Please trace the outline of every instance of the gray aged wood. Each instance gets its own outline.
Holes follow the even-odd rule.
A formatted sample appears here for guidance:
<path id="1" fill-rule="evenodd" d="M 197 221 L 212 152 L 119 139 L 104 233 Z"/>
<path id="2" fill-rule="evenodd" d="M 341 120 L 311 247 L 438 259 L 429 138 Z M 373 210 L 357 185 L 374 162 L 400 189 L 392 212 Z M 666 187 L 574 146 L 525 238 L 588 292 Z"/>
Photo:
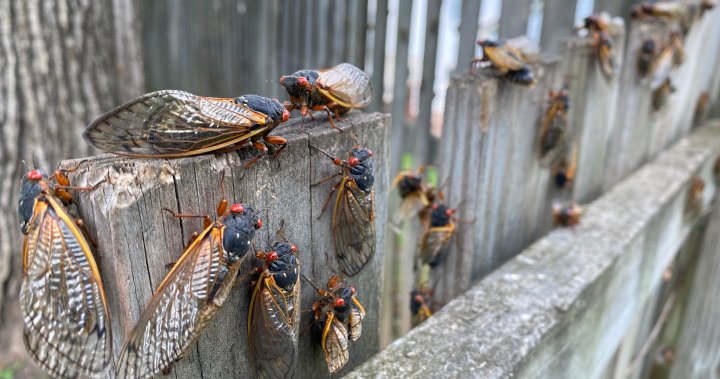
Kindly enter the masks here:
<path id="1" fill-rule="evenodd" d="M 645 38 L 654 38 L 663 43 L 667 42 L 669 32 L 678 28 L 676 24 L 659 21 L 631 22 L 627 48 L 627 63 L 622 67 L 620 91 L 616 109 L 616 116 L 610 136 L 603 188 L 607 189 L 629 174 L 642 163 L 651 158 L 668 145 L 687 134 L 692 126 L 692 120 L 696 102 L 701 92 L 712 90 L 711 81 L 716 75 L 718 47 L 720 40 L 719 26 L 713 20 L 720 16 L 720 10 L 716 9 L 705 15 L 701 21 L 694 24 L 686 38 L 686 58 L 684 64 L 670 72 L 670 76 L 677 89 L 669 98 L 666 106 L 658 111 L 652 109 L 652 91 L 647 82 L 639 80 L 635 64 L 638 50 Z M 717 92 L 712 92 L 712 99 L 717 98 Z"/>
<path id="2" fill-rule="evenodd" d="M 396 377 L 525 378 L 547 377 L 558 378 L 600 378 L 634 319 L 661 282 L 662 274 L 697 223 L 699 215 L 686 212 L 687 195 L 692 178 L 699 174 L 707 183 L 712 182 L 712 166 L 720 150 L 720 122 L 715 121 L 712 125 L 702 128 L 643 167 L 590 205 L 580 225 L 551 232 L 446 306 L 434 316 L 351 373 L 348 378 L 373 377 L 392 378 Z M 706 187 L 702 203 L 707 210 L 716 195 L 715 186 Z"/>
<path id="3" fill-rule="evenodd" d="M 532 0 L 514 0 L 510 1 L 502 1 L 501 15 L 499 29 L 499 37 L 503 39 L 507 39 L 516 37 L 526 35 L 529 15 L 531 10 Z"/>
<path id="4" fill-rule="evenodd" d="M 543 18 L 540 43 L 542 50 L 546 53 L 550 53 L 557 54 L 561 52 L 562 44 L 562 40 L 572 34 L 576 8 L 576 2 L 570 2 L 563 0 L 546 0 L 543 9 Z"/>
<path id="5" fill-rule="evenodd" d="M 435 96 L 434 87 L 434 82 L 437 58 L 438 33 L 442 0 L 428 0 L 424 53 L 422 65 L 422 81 L 420 90 L 419 109 L 418 115 L 414 128 L 415 140 L 413 154 L 417 164 L 428 164 L 434 161 L 434 157 L 437 152 L 437 138 L 433 136 L 431 132 L 432 126 L 432 102 Z"/>
<path id="6" fill-rule="evenodd" d="M 718 324 L 720 305 L 717 294 L 720 290 L 720 277 L 717 273 L 720 269 L 720 255 L 716 253 L 720 242 L 720 202 L 715 202 L 708 226 L 703 238 L 697 270 L 693 279 L 684 320 L 679 327 L 680 333 L 678 345 L 675 349 L 677 357 L 672 367 L 670 378 L 676 379 L 695 378 L 720 378 L 720 328 Z"/>
<path id="7" fill-rule="evenodd" d="M 380 311 L 384 233 L 388 179 L 388 151 L 387 138 L 389 117 L 376 113 L 368 114 L 353 112 L 338 124 L 343 132 L 331 129 L 327 122 L 307 123 L 304 133 L 299 133 L 297 122 L 278 128 L 278 134 L 289 138 L 288 148 L 276 159 L 263 159 L 247 170 L 242 166 L 255 153 L 245 149 L 235 153 L 169 160 L 128 159 L 105 155 L 94 158 L 71 178 L 80 183 L 94 183 L 108 175 L 111 184 L 104 184 L 96 191 L 79 195 L 78 208 L 98 243 L 99 262 L 112 316 L 115 354 L 120 354 L 124 338 L 168 270 L 164 265 L 177 261 L 191 233 L 202 230 L 202 221 L 193 219 L 176 220 L 161 208 L 188 213 L 212 214 L 222 195 L 219 186 L 222 175 L 231 201 L 250 204 L 260 210 L 264 225 L 256 235 L 255 244 L 258 249 L 266 249 L 283 221 L 286 236 L 298 246 L 302 273 L 321 288 L 332 274 L 339 271 L 336 263 L 330 227 L 332 212 L 319 214 L 333 182 L 313 185 L 338 170 L 328 158 L 308 146 L 312 144 L 345 159 L 350 148 L 356 144 L 350 137 L 350 132 L 357 134 L 359 142 L 375 152 L 376 177 L 375 181 L 377 249 L 373 258 L 360 274 L 347 280 L 358 290 L 358 297 L 367 310 L 362 336 L 359 341 L 350 344 L 351 361 L 347 367 L 353 367 L 379 350 L 378 315 Z M 247 358 L 246 334 L 250 286 L 245 273 L 219 313 L 197 343 L 189 349 L 188 356 L 175 366 L 174 375 L 179 378 L 196 377 L 247 377 L 251 374 Z M 301 284 L 302 312 L 298 377 L 322 377 L 327 371 L 320 346 L 313 338 L 309 324 L 313 314 L 309 311 L 316 296 L 312 287 L 305 282 Z M 242 272 L 248 273 L 251 265 L 248 259 Z"/>
<path id="8" fill-rule="evenodd" d="M 371 79 L 375 95 L 372 100 L 369 109 L 373 111 L 383 111 L 384 74 L 385 72 L 385 54 L 387 27 L 388 0 L 376 0 L 375 18 L 374 25 L 370 26 L 373 31 L 372 71 L 372 75 Z"/>
<path id="9" fill-rule="evenodd" d="M 458 217 L 467 221 L 458 223 L 458 229 L 445 262 L 436 269 L 435 276 L 439 279 L 436 296 L 442 304 L 468 289 L 471 283 L 485 275 L 509 259 L 547 231 L 551 224 L 550 168 L 539 164 L 539 134 L 545 109 L 548 90 L 560 88 L 561 78 L 558 61 L 552 60 L 536 66 L 537 85 L 531 89 L 493 77 L 490 70 L 475 70 L 470 74 L 456 76 L 451 81 L 446 100 L 443 136 L 437 163 L 440 174 L 440 184 L 445 192 L 448 205 L 459 209 Z"/>
<path id="10" fill-rule="evenodd" d="M 54 2 L 1 0 L 0 5 L 0 278 L 0 337 L 0 367 L 7 367 L 17 360 L 24 367 L 17 376 L 40 377 L 24 349 L 22 338 L 22 323 L 18 298 L 22 263 L 22 236 L 17 218 L 17 199 L 19 179 L 36 159 L 38 167 L 51 171 L 61 159 L 86 155 L 92 151 L 81 137 L 83 127 L 99 113 L 143 91 L 142 62 L 133 0 L 114 0 L 82 2 L 61 0 Z"/>
<path id="11" fill-rule="evenodd" d="M 478 23 L 480 15 L 481 0 L 462 0 L 462 7 L 461 22 L 459 28 L 459 40 L 458 55 L 456 67 L 456 72 L 461 72 L 470 66 L 473 56 L 474 58 L 476 47 L 476 40 L 478 32 Z"/>
<path id="12" fill-rule="evenodd" d="M 565 84 L 569 92 L 570 109 L 568 113 L 569 139 L 568 143 L 570 147 L 577 146 L 577 169 L 573 187 L 572 199 L 580 203 L 589 202 L 601 194 L 603 187 L 603 175 L 608 147 L 605 141 L 610 137 L 616 114 L 616 107 L 618 103 L 618 95 L 622 81 L 619 75 L 609 80 L 603 74 L 599 65 L 595 48 L 590 38 L 571 38 L 565 42 Z M 623 63 L 624 33 L 622 22 L 615 25 L 617 33 L 613 36 L 615 58 L 619 66 Z M 634 68 L 633 61 L 627 64 Z"/>
<path id="13" fill-rule="evenodd" d="M 409 69 L 408 65 L 410 28 L 411 24 L 411 10 L 414 5 L 414 0 L 400 0 L 398 5 L 400 10 L 398 18 L 397 31 L 395 69 L 392 104 L 392 109 L 391 158 L 391 172 L 396 173 L 400 166 L 401 155 L 407 147 L 405 143 L 407 124 L 406 117 L 408 93 L 408 83 Z"/>

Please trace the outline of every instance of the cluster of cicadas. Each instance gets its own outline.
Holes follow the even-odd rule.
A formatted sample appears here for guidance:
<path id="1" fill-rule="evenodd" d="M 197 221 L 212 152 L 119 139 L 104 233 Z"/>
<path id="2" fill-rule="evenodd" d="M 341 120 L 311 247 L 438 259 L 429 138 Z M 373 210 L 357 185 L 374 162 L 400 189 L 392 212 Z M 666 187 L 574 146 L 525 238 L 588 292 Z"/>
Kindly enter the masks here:
<path id="1" fill-rule="evenodd" d="M 644 82 L 648 83 L 653 92 L 652 105 L 655 111 L 662 109 L 670 96 L 676 89 L 671 79 L 670 74 L 672 69 L 681 65 L 685 59 L 684 40 L 693 23 L 702 17 L 706 11 L 713 8 L 715 4 L 715 0 L 703 0 L 699 4 L 675 2 L 647 3 L 636 4 L 631 9 L 631 17 L 635 19 L 642 19 L 651 22 L 661 20 L 677 22 L 678 28 L 670 31 L 663 39 L 653 38 L 645 38 L 642 42 L 636 58 L 636 66 L 639 78 Z M 707 100 L 700 96 L 696 110 L 696 120 L 701 119 Z"/>
<path id="2" fill-rule="evenodd" d="M 147 304 L 125 342 L 114 369 L 118 378 L 143 378 L 170 371 L 172 364 L 182 358 L 220 309 L 237 279 L 243 261 L 250 255 L 256 261 L 248 318 L 248 335 L 251 359 L 259 378 L 292 377 L 297 364 L 297 343 L 300 312 L 298 248 L 278 230 L 278 238 L 269 251 L 255 251 L 253 240 L 262 223 L 257 210 L 249 204 L 230 204 L 224 198 L 218 205 L 216 219 L 203 215 L 170 213 L 176 218 L 204 217 L 204 230 L 195 234 Z M 97 377 L 107 373 L 113 357 L 109 314 L 101 277 L 93 252 L 95 246 L 72 205 L 71 190 L 93 190 L 105 180 L 91 187 L 72 187 L 66 174 L 76 168 L 58 171 L 51 175 L 38 168 L 28 171 L 21 180 L 18 211 L 24 238 L 22 283 L 20 298 L 26 347 L 33 360 L 54 378 Z M 372 93 L 369 76 L 358 68 L 346 63 L 324 70 L 304 70 L 279 78 L 291 100 L 286 103 L 256 95 L 245 95 L 235 98 L 209 98 L 171 89 L 146 94 L 110 111 L 91 123 L 83 135 L 88 142 L 105 151 L 137 158 L 181 157 L 213 152 L 225 152 L 249 145 L 261 153 L 245 165 L 250 166 L 265 153 L 276 157 L 288 143 L 284 138 L 270 134 L 277 125 L 288 120 L 291 110 L 299 110 L 303 117 L 318 109 L 327 112 L 333 128 L 333 118 L 369 103 Z M 350 151 L 346 160 L 330 157 L 341 169 L 331 222 L 339 268 L 345 275 L 356 275 L 374 255 L 375 241 L 372 151 L 357 146 Z M 324 289 L 316 289 L 319 297 L 312 307 L 314 321 L 330 372 L 339 371 L 349 360 L 347 341 L 359 338 L 365 311 L 355 296 L 355 289 L 334 275 Z"/>

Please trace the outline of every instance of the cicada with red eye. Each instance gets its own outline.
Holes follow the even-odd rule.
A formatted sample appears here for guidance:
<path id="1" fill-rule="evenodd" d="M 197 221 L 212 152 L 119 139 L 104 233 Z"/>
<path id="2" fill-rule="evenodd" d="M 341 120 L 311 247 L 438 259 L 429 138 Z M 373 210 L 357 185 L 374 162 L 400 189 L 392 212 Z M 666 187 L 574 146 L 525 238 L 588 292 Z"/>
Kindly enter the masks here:
<path id="1" fill-rule="evenodd" d="M 290 101 L 284 105 L 290 110 L 299 109 L 303 118 L 308 115 L 313 116 L 307 112 L 321 110 L 327 112 L 329 121 L 332 127 L 336 127 L 332 118 L 333 112 L 338 120 L 340 115 L 354 109 L 363 108 L 369 104 L 373 94 L 370 78 L 364 71 L 349 63 L 343 63 L 330 68 L 319 70 L 301 70 L 289 75 L 285 75 L 280 78 L 279 83 L 284 86 L 290 97 Z"/>
<path id="2" fill-rule="evenodd" d="M 413 327 L 418 325 L 432 316 L 432 312 L 430 305 L 432 302 L 432 295 L 430 291 L 423 289 L 413 289 L 410 294 L 410 299 L 411 321 Z"/>
<path id="3" fill-rule="evenodd" d="M 422 175 L 426 167 L 422 166 L 416 172 L 410 171 L 399 172 L 393 181 L 391 188 L 397 188 L 402 201 L 398 213 L 395 218 L 395 223 L 415 216 L 419 214 L 430 205 L 435 196 L 433 187 L 423 182 Z"/>
<path id="4" fill-rule="evenodd" d="M 252 206 L 241 204 L 232 204 L 227 212 L 227 201 L 222 199 L 217 208 L 219 219 L 213 222 L 207 215 L 177 214 L 169 210 L 176 218 L 195 217 L 205 217 L 205 229 L 191 241 L 153 295 L 126 341 L 115 367 L 116 376 L 124 378 L 148 378 L 161 372 L 168 373 L 173 363 L 182 359 L 189 347 L 196 341 L 218 312 L 228 296 L 257 230 L 263 226 Z"/>
<path id="5" fill-rule="evenodd" d="M 569 226 L 573 226 L 579 224 L 582 215 L 584 211 L 582 207 L 575 203 L 570 203 L 566 204 L 557 204 L 553 206 L 553 218 L 556 225 Z"/>
<path id="6" fill-rule="evenodd" d="M 96 187 L 71 187 L 65 174 L 59 170 L 51 178 L 41 169 L 30 170 L 22 179 L 18 205 L 18 212 L 21 228 L 24 234 L 22 276 L 20 295 L 20 305 L 25 325 L 24 340 L 27 351 L 35 362 L 53 377 L 72 378 L 81 377 L 100 377 L 106 374 L 112 358 L 111 331 L 106 299 L 100 274 L 90 244 L 82 232 L 80 223 L 68 213 L 65 207 L 73 201 L 67 189 L 91 190 Z"/>
<path id="7" fill-rule="evenodd" d="M 248 317 L 248 335 L 250 352 L 255 369 L 256 376 L 260 378 L 292 378 L 296 369 L 298 356 L 297 343 L 300 312 L 299 297 L 300 286 L 299 264 L 296 258 L 297 246 L 286 241 L 278 241 L 273 244 L 271 252 L 257 252 L 255 256 L 263 262 L 261 272 L 253 288 Z"/>
<path id="8" fill-rule="evenodd" d="M 356 275 L 370 260 L 374 254 L 376 245 L 375 222 L 374 184 L 375 176 L 372 155 L 372 151 L 359 147 L 353 148 L 348 154 L 348 159 L 343 161 L 314 146 L 313 147 L 331 159 L 333 163 L 341 168 L 341 172 L 327 179 L 340 175 L 342 179 L 333 188 L 333 192 L 338 191 L 333 208 L 332 223 L 332 230 L 337 261 L 342 272 L 350 276 Z M 324 212 L 331 198 L 332 191 L 322 207 Z"/>
<path id="9" fill-rule="evenodd" d="M 348 285 L 336 275 L 332 275 L 327 284 L 327 290 L 317 289 L 320 299 L 316 300 L 312 306 L 314 317 L 314 324 L 320 335 L 320 339 L 329 373 L 334 374 L 343 368 L 347 363 L 349 359 L 348 341 L 356 341 L 362 334 L 362 322 L 365 316 L 365 310 L 357 299 L 355 288 Z"/>
<path id="10" fill-rule="evenodd" d="M 438 202 L 431 205 L 430 210 L 423 222 L 423 233 L 420 241 L 419 256 L 423 264 L 428 264 L 432 269 L 442 262 L 447 254 L 451 240 L 456 231 L 456 226 L 454 222 L 453 217 L 457 210 L 452 208 L 448 208 L 445 204 Z"/>
<path id="11" fill-rule="evenodd" d="M 164 90 L 146 94 L 116 108 L 103 115 L 88 126 L 83 135 L 88 142 L 99 149 L 120 155 L 144 158 L 176 158 L 214 152 L 230 151 L 249 144 L 262 153 L 270 152 L 268 145 L 275 157 L 288 144 L 285 138 L 268 135 L 277 125 L 288 120 L 290 112 L 277 100 L 255 95 L 245 95 L 235 98 L 216 98 L 200 96 L 177 90 Z"/>
<path id="12" fill-rule="evenodd" d="M 549 96 L 550 105 L 543 119 L 543 124 L 540 133 L 540 146 L 541 158 L 545 158 L 551 162 L 556 160 L 559 152 L 564 150 L 566 133 L 568 120 L 567 115 L 569 108 L 569 98 L 567 90 L 564 89 L 559 91 L 550 91 Z"/>

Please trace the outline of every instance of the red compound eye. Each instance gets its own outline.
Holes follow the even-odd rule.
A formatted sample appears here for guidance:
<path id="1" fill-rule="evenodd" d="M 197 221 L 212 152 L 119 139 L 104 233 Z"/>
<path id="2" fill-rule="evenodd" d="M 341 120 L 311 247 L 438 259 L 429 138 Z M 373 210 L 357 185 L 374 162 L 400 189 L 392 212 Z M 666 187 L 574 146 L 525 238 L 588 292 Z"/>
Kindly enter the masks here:
<path id="1" fill-rule="evenodd" d="M 350 157 L 348 161 L 348 164 L 353 167 L 358 165 L 359 163 L 359 159 L 355 157 Z"/>
<path id="2" fill-rule="evenodd" d="M 38 181 L 42 179 L 42 174 L 37 170 L 33 170 L 29 172 L 28 171 L 27 178 L 29 180 Z"/>
<path id="3" fill-rule="evenodd" d="M 352 294 L 355 294 L 356 292 L 355 288 L 353 287 L 349 287 L 350 291 L 351 289 Z"/>
<path id="4" fill-rule="evenodd" d="M 285 76 L 281 76 L 279 79 L 279 84 L 284 85 L 285 81 Z"/>
<path id="5" fill-rule="evenodd" d="M 256 225 L 257 223 L 257 229 L 263 228 L 262 227 L 263 223 L 261 219 L 258 219 Z"/>
<path id="6" fill-rule="evenodd" d="M 233 213 L 240 214 L 244 213 L 245 210 L 242 204 L 233 204 L 232 206 L 231 204 L 230 211 Z"/>
<path id="7" fill-rule="evenodd" d="M 295 253 L 297 250 L 297 246 L 293 244 L 290 244 L 290 248 L 293 253 Z"/>
<path id="8" fill-rule="evenodd" d="M 371 158 L 373 156 L 373 152 L 371 150 L 367 149 L 368 154 Z"/>
<path id="9" fill-rule="evenodd" d="M 340 298 L 336 298 L 333 303 L 335 307 L 341 307 L 345 305 L 345 303 L 344 299 Z"/>
<path id="10" fill-rule="evenodd" d="M 290 114 L 290 112 L 286 109 L 284 109 L 282 115 L 282 121 L 284 122 L 288 121 Z"/>
<path id="11" fill-rule="evenodd" d="M 447 209 L 446 212 L 447 216 L 452 216 L 455 212 L 455 210 L 453 209 Z"/>
<path id="12" fill-rule="evenodd" d="M 433 204 L 432 207 L 432 209 L 437 209 L 438 208 L 438 204 Z"/>
<path id="13" fill-rule="evenodd" d="M 278 255 L 275 251 L 272 251 L 268 252 L 265 258 L 265 259 L 267 262 L 271 262 L 277 260 L 278 256 Z"/>
<path id="14" fill-rule="evenodd" d="M 299 77 L 298 79 L 298 83 L 301 87 L 308 88 L 309 88 L 309 83 L 306 78 L 302 77 Z"/>

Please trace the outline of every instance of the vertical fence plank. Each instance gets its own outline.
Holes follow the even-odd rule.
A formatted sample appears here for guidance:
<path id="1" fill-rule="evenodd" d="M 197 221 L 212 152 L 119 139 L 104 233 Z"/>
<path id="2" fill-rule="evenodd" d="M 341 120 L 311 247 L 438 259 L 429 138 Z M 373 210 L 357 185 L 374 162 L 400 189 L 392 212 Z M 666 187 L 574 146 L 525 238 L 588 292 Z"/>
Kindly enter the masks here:
<path id="1" fill-rule="evenodd" d="M 606 142 L 611 132 L 614 121 L 615 110 L 622 77 L 618 75 L 609 80 L 602 74 L 598 61 L 595 48 L 591 39 L 572 38 L 566 45 L 566 62 L 568 62 L 567 81 L 570 97 L 569 123 L 572 136 L 571 146 L 577 146 L 577 169 L 573 187 L 573 200 L 582 203 L 591 201 L 602 193 L 605 164 L 608 146 Z M 623 62 L 624 32 L 618 24 L 618 34 L 613 36 L 615 57 L 618 63 Z"/>
<path id="2" fill-rule="evenodd" d="M 437 163 L 442 176 L 440 183 L 445 185 L 448 205 L 459 208 L 459 218 L 472 222 L 459 222 L 457 231 L 446 259 L 433 273 L 437 279 L 436 299 L 443 303 L 465 290 L 472 283 L 520 251 L 550 226 L 549 168 L 541 166 L 538 159 L 540 121 L 545 108 L 546 91 L 558 87 L 560 77 L 558 61 L 548 61 L 536 66 L 537 84 L 533 90 L 489 76 L 481 71 L 454 77 L 448 90 L 444 123 L 445 127 Z"/>
<path id="3" fill-rule="evenodd" d="M 385 69 L 385 54 L 387 30 L 388 0 L 376 0 L 375 19 L 373 27 L 374 33 L 372 60 L 372 77 L 371 79 L 374 91 L 374 96 L 368 109 L 375 111 L 380 111 L 383 107 L 383 100 Z"/>
<path id="4" fill-rule="evenodd" d="M 438 40 L 438 33 L 442 0 L 428 0 L 424 54 L 422 64 L 422 79 L 420 91 L 419 108 L 419 113 L 416 121 L 415 130 L 415 138 L 414 157 L 418 164 L 427 164 L 434 161 L 434 157 L 437 149 L 437 139 L 431 134 L 432 124 L 432 102 L 435 95 L 434 90 Z"/>
<path id="5" fill-rule="evenodd" d="M 459 44 L 456 71 L 462 71 L 469 67 L 474 56 L 475 52 L 475 41 L 477 37 L 479 16 L 481 4 L 481 0 L 462 0 L 462 7 L 461 22 L 459 28 Z"/>
<path id="6" fill-rule="evenodd" d="M 499 28 L 499 37 L 502 39 L 507 39 L 525 35 L 527 30 L 528 19 L 531 11 L 532 0 L 503 0 Z"/>
<path id="7" fill-rule="evenodd" d="M 406 132 L 406 115 L 408 94 L 408 90 L 409 60 L 409 42 L 412 8 L 415 1 L 409 0 L 399 0 L 398 24 L 396 45 L 394 85 L 393 91 L 392 110 L 391 157 L 391 174 L 397 173 L 400 163 L 401 155 L 405 148 L 404 144 Z"/>
<path id="8" fill-rule="evenodd" d="M 564 0 L 546 0 L 543 9 L 543 18 L 540 45 L 541 49 L 544 53 L 560 53 L 562 45 L 562 39 L 570 36 L 573 30 L 573 26 L 576 8 L 576 2 L 568 2 Z"/>

